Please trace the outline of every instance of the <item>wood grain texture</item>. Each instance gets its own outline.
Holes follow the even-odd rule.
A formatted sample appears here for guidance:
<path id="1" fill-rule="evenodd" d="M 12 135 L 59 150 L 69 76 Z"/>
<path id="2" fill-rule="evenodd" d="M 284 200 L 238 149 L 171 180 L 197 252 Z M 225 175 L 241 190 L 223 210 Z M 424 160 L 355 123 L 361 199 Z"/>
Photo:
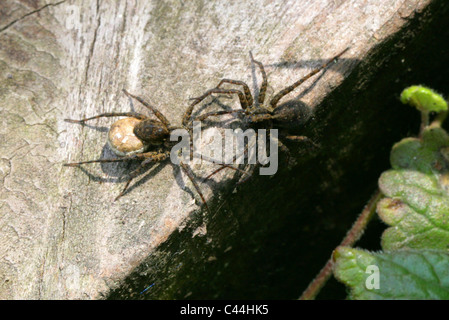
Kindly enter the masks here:
<path id="1" fill-rule="evenodd" d="M 220 79 L 228 78 L 245 81 L 255 91 L 260 77 L 250 62 L 249 51 L 266 66 L 269 82 L 268 95 L 283 88 L 347 47 L 351 47 L 338 64 L 328 69 L 301 99 L 314 109 L 375 46 L 399 30 L 414 13 L 426 7 L 431 1 L 402 0 L 238 1 L 59 1 L 24 1 L 5 0 L 0 6 L 0 299 L 98 299 L 120 286 L 123 279 L 175 231 L 183 228 L 200 205 L 191 183 L 178 168 L 167 163 L 151 167 L 137 184 L 120 201 L 112 202 L 123 186 L 130 165 L 122 164 L 91 165 L 78 169 L 62 167 L 62 163 L 113 156 L 104 145 L 111 119 L 101 119 L 84 126 L 63 122 L 64 118 L 77 119 L 106 112 L 148 112 L 142 105 L 131 103 L 122 92 L 123 88 L 148 100 L 174 124 L 180 124 L 188 100 L 217 85 Z M 204 182 L 201 187 L 209 201 L 220 192 Z M 214 167 L 206 164 L 193 170 L 199 177 L 210 172 Z M 236 109 L 238 101 L 224 100 Z M 298 97 L 300 89 L 291 94 L 291 98 Z M 221 176 L 223 184 L 234 183 Z M 207 230 L 195 230 L 201 234 L 207 237 Z"/>

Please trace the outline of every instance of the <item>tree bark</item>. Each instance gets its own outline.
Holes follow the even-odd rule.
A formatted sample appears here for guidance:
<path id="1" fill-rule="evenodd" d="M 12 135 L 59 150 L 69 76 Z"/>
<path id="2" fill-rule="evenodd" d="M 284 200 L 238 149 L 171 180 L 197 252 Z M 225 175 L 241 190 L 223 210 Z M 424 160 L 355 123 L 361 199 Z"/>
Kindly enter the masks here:
<path id="1" fill-rule="evenodd" d="M 195 290 L 184 288 L 179 268 L 207 267 L 211 263 L 221 262 L 220 255 L 230 252 L 229 239 L 237 236 L 244 216 L 222 216 L 226 196 L 235 185 L 234 172 L 225 170 L 215 178 L 216 183 L 200 183 L 216 166 L 206 163 L 192 168 L 214 214 L 209 216 L 189 180 L 177 167 L 168 161 L 151 167 L 133 183 L 129 191 L 120 199 L 113 202 L 124 186 L 126 175 L 136 164 L 117 163 L 86 165 L 79 168 L 63 167 L 64 163 L 114 156 L 105 144 L 108 128 L 113 120 L 105 117 L 84 125 L 63 122 L 64 118 L 78 119 L 102 113 L 134 111 L 149 114 L 145 107 L 128 99 L 122 92 L 123 88 L 155 105 L 173 125 L 179 125 L 190 98 L 199 96 L 225 78 L 245 81 L 256 92 L 261 79 L 249 57 L 249 51 L 265 65 L 268 74 L 270 95 L 291 84 L 347 47 L 351 47 L 338 62 L 291 94 L 289 98 L 299 98 L 313 110 L 378 46 L 399 32 L 409 20 L 427 8 L 432 1 L 407 0 L 241 1 L 47 1 L 5 0 L 0 5 L 0 117 L 2 121 L 0 132 L 0 299 L 55 299 L 146 298 L 195 297 Z M 379 65 L 374 64 L 352 86 L 355 93 L 367 89 L 362 79 L 369 80 L 385 64 L 381 59 Z M 209 235 L 223 223 L 221 219 L 230 219 L 229 234 Z M 311 124 L 311 132 L 317 136 L 332 119 L 324 118 L 320 124 Z M 262 196 L 268 194 L 259 186 L 250 183 L 245 187 Z M 193 253 L 187 249 L 203 252 L 188 263 L 180 258 Z M 219 99 L 225 105 L 238 109 L 238 100 L 234 99 Z M 218 109 L 208 99 L 199 108 Z M 356 122 L 335 130 L 335 137 L 352 125 L 357 126 Z M 358 110 L 339 109 L 329 114 L 350 112 L 354 115 Z M 169 238 L 178 245 L 161 249 Z M 240 207 L 254 206 L 243 197 Z M 349 155 L 356 144 L 343 146 Z M 349 88 L 345 96 L 333 99 L 352 99 Z M 229 261 L 244 259 L 240 254 Z M 334 178 L 345 170 L 331 173 Z M 199 245 L 193 250 L 190 240 Z M 164 288 L 156 288 L 164 280 Z M 289 191 L 274 188 L 280 193 Z M 298 167 L 304 160 L 296 160 Z"/>

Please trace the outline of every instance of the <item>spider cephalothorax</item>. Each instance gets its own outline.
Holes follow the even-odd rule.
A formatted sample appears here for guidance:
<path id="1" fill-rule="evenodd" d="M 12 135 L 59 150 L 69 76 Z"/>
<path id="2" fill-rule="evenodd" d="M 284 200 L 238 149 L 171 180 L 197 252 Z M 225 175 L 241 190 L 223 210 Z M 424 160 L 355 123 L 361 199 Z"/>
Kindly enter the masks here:
<path id="1" fill-rule="evenodd" d="M 118 162 L 133 160 L 138 160 L 142 161 L 140 166 L 129 174 L 129 178 L 122 192 L 117 196 L 115 200 L 124 195 L 132 179 L 139 175 L 143 168 L 149 163 L 165 161 L 170 158 L 170 150 L 174 143 L 169 138 L 172 131 L 182 127 L 172 126 L 165 116 L 154 107 L 139 97 L 131 94 L 125 90 L 122 90 L 126 95 L 137 100 L 150 110 L 158 119 L 152 119 L 145 115 L 133 112 L 115 113 L 104 113 L 91 117 L 78 120 L 65 119 L 65 121 L 73 123 L 83 123 L 89 120 L 105 117 L 115 117 L 122 116 L 126 117 L 115 122 L 111 127 L 108 134 L 108 144 L 112 151 L 120 158 L 90 160 L 86 161 L 65 164 L 65 166 L 78 166 L 82 164 L 93 163 Z M 189 167 L 181 161 L 180 166 L 192 182 L 206 207 L 209 210 L 203 195 L 200 190 Z"/>

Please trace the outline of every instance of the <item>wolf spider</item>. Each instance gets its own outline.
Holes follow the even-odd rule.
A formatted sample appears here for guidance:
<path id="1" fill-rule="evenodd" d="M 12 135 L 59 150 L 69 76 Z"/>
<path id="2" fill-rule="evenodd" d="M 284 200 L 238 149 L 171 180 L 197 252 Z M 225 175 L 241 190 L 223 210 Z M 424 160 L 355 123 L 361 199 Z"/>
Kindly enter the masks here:
<path id="1" fill-rule="evenodd" d="M 123 89 L 123 92 L 129 97 L 137 100 L 152 112 L 158 120 L 152 119 L 145 115 L 136 112 L 110 113 L 105 113 L 79 120 L 65 119 L 65 121 L 72 123 L 79 123 L 83 124 L 87 121 L 104 117 L 126 117 L 115 122 L 111 127 L 108 134 L 108 144 L 118 158 L 91 160 L 64 164 L 64 166 L 78 166 L 82 164 L 95 163 L 122 162 L 132 160 L 138 160 L 142 161 L 139 167 L 129 174 L 129 178 L 120 194 L 115 199 L 115 201 L 124 195 L 133 178 L 137 177 L 145 166 L 150 163 L 161 162 L 169 159 L 171 146 L 177 142 L 170 142 L 169 139 L 171 132 L 176 129 L 180 129 L 183 127 L 172 126 L 165 116 L 154 107 L 141 98 L 130 93 Z M 196 182 L 189 166 L 181 161 L 180 166 L 181 168 L 191 181 L 194 187 L 198 193 L 207 210 L 210 212 L 207 204 L 198 184 Z M 191 115 L 185 114 L 184 118 Z"/>
<path id="2" fill-rule="evenodd" d="M 272 97 L 267 106 L 264 105 L 267 88 L 268 84 L 266 72 L 262 63 L 255 60 L 250 51 L 250 57 L 252 62 L 258 65 L 262 76 L 262 82 L 258 96 L 256 101 L 254 100 L 248 85 L 243 81 L 228 79 L 222 79 L 216 87 L 208 90 L 202 95 L 192 99 L 193 101 L 186 111 L 183 121 L 184 127 L 189 127 L 189 123 L 194 120 L 201 121 L 211 117 L 238 113 L 243 115 L 243 120 L 247 125 L 258 128 L 271 128 L 276 126 L 284 130 L 280 132 L 280 135 L 289 140 L 296 141 L 309 141 L 313 144 L 307 137 L 298 135 L 290 135 L 289 131 L 300 129 L 305 120 L 304 105 L 298 105 L 299 102 L 291 100 L 279 105 L 278 104 L 280 100 L 310 78 L 322 70 L 326 69 L 330 64 L 334 62 L 350 48 L 348 47 L 320 66 L 314 69 L 306 75 L 291 85 L 281 90 Z M 207 97 L 213 94 L 237 94 L 241 108 L 237 110 L 209 112 L 191 119 L 194 107 Z M 220 87 L 225 83 L 240 86 L 244 90 L 232 89 L 224 89 Z M 279 146 L 289 157 L 289 149 L 279 140 L 277 140 Z M 230 166 L 222 165 L 219 169 L 210 174 L 206 179 L 221 170 Z M 252 175 L 249 173 L 247 179 Z"/>

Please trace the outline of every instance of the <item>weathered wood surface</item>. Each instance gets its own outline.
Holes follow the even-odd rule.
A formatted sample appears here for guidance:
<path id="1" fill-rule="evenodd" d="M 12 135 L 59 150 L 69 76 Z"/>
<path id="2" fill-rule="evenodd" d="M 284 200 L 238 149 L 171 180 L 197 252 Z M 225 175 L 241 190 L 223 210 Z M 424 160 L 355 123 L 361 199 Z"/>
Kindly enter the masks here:
<path id="1" fill-rule="evenodd" d="M 0 3 L 0 189 L 0 299 L 95 299 L 107 296 L 112 288 L 124 298 L 139 286 L 122 283 L 134 269 L 143 274 L 152 274 L 141 265 L 150 255 L 154 264 L 156 249 L 175 232 L 182 231 L 199 207 L 191 184 L 178 168 L 167 163 L 153 166 L 141 177 L 141 181 L 117 202 L 112 202 L 123 186 L 124 176 L 130 167 L 124 164 L 90 165 L 81 169 L 62 167 L 65 162 L 113 156 L 105 146 L 106 130 L 113 120 L 102 119 L 83 126 L 63 122 L 64 118 L 79 118 L 105 112 L 131 110 L 130 101 L 120 92 L 124 88 L 149 100 L 174 124 L 179 124 L 189 99 L 216 85 L 222 77 L 244 80 L 255 89 L 254 68 L 250 62 L 248 51 L 267 66 L 270 94 L 297 80 L 310 70 L 349 46 L 350 50 L 315 83 L 300 99 L 313 108 L 341 83 L 375 46 L 394 34 L 417 13 L 421 12 L 431 1 L 407 0 L 240 1 L 231 3 L 227 1 L 6 1 Z M 212 212 L 220 211 L 219 191 L 223 184 L 204 184 L 200 185 L 209 202 L 215 197 Z M 207 240 L 210 218 L 204 210 L 200 215 L 203 222 L 191 231 L 190 238 L 201 237 Z M 184 291 L 188 297 L 192 292 L 176 289 L 176 272 L 169 271 L 173 281 L 170 292 Z M 213 166 L 205 165 L 193 170 L 200 177 L 209 172 Z M 216 237 L 206 244 L 227 252 Z M 161 271 L 172 257 L 161 256 L 158 265 Z M 206 256 L 199 264 L 218 260 L 216 256 Z M 237 99 L 222 101 L 237 108 Z M 141 105 L 134 103 L 135 111 L 147 112 Z M 222 178 L 224 186 L 236 182 Z M 174 297 L 162 291 L 159 297 Z M 301 90 L 296 90 L 292 97 L 297 97 Z"/>

